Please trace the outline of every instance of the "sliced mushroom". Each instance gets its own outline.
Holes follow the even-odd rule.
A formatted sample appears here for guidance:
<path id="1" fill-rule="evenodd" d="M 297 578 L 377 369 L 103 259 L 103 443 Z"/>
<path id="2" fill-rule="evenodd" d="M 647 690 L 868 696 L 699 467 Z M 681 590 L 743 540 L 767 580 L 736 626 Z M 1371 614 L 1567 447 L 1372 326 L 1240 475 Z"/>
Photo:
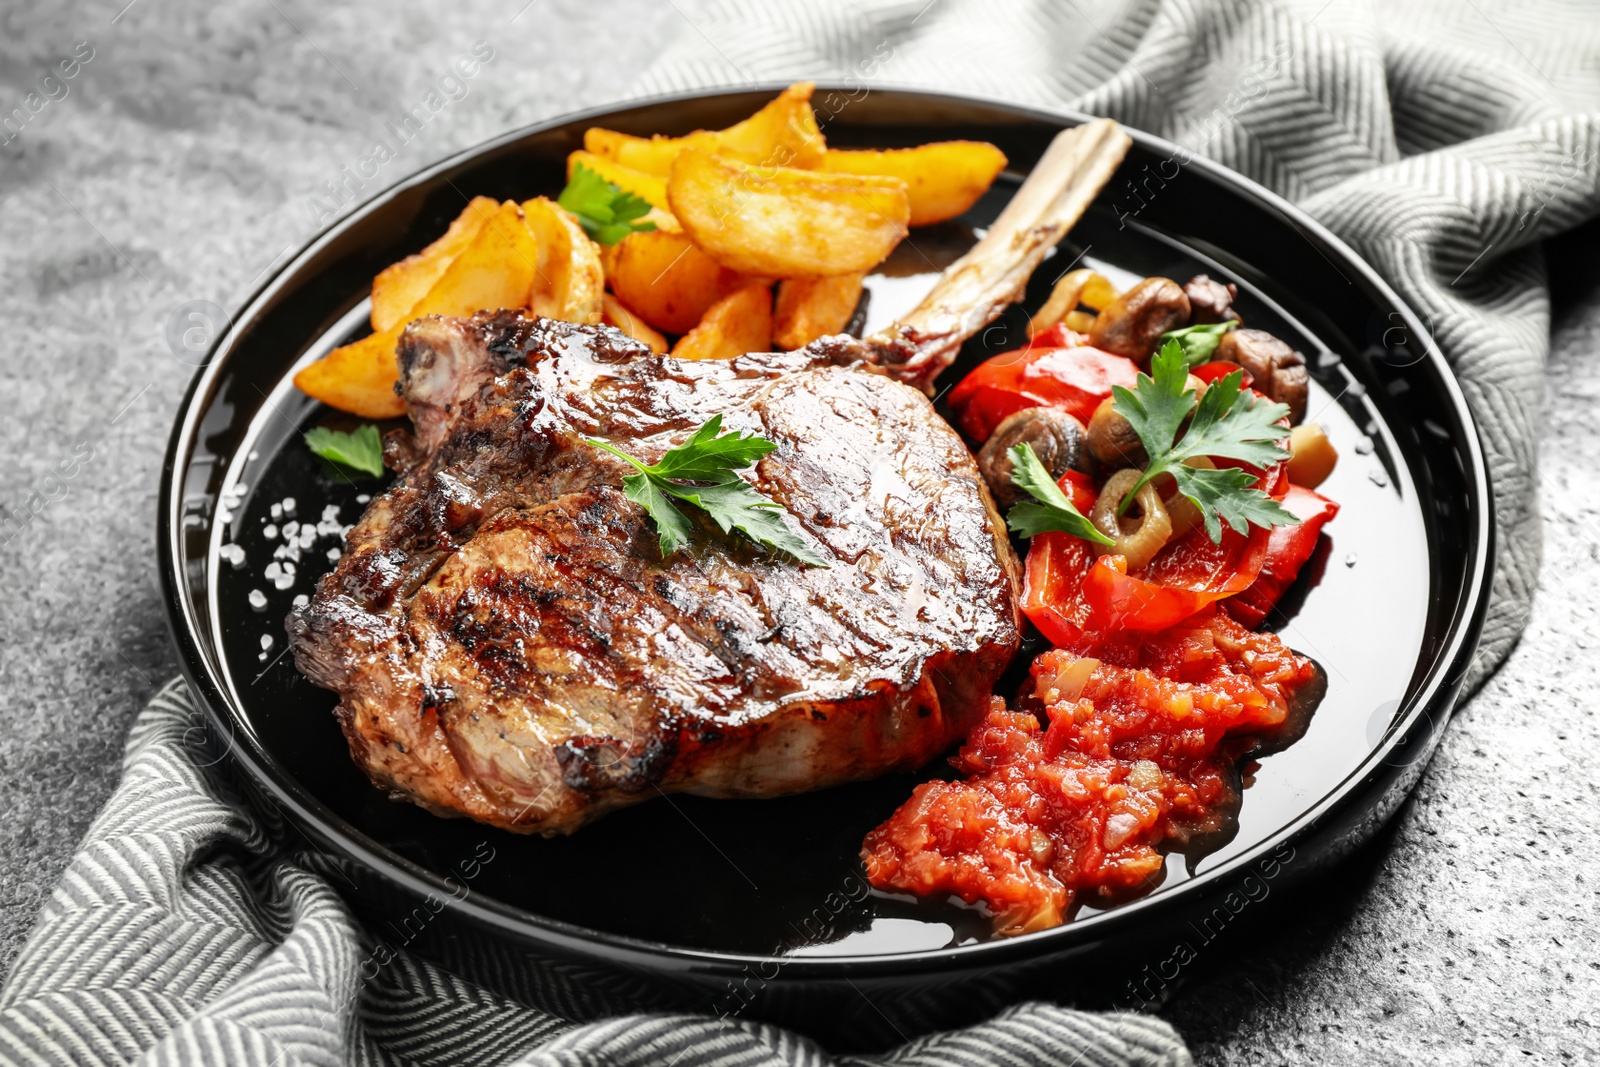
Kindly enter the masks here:
<path id="1" fill-rule="evenodd" d="M 1148 460 L 1143 444 L 1126 418 L 1114 410 L 1114 400 L 1108 397 L 1095 409 L 1088 427 L 1085 442 L 1088 453 L 1102 466 L 1113 469 L 1130 466 L 1142 467 Z"/>
<path id="2" fill-rule="evenodd" d="M 1285 342 L 1266 331 L 1249 329 L 1234 329 L 1224 335 L 1215 353 L 1215 359 L 1236 363 L 1245 368 L 1254 380 L 1253 387 L 1272 399 L 1289 407 L 1291 424 L 1298 424 L 1305 416 L 1309 390 L 1309 376 L 1303 355 Z"/>
<path id="3" fill-rule="evenodd" d="M 1190 324 L 1212 324 L 1239 319 L 1239 315 L 1230 306 L 1237 297 L 1237 286 L 1233 283 L 1221 283 L 1209 278 L 1205 273 L 1194 277 L 1182 287 L 1190 303 L 1191 315 Z"/>
<path id="4" fill-rule="evenodd" d="M 1052 408 L 1034 407 L 1017 411 L 1003 419 L 979 452 L 978 461 L 980 469 L 997 503 L 1003 508 L 1027 498 L 1026 493 L 1014 484 L 1011 477 L 1013 465 L 1008 451 L 1017 444 L 1029 444 L 1045 468 L 1057 479 L 1076 466 L 1081 457 L 1084 428 L 1071 414 Z"/>
<path id="5" fill-rule="evenodd" d="M 1190 317 L 1190 303 L 1182 287 L 1169 278 L 1153 277 L 1145 279 L 1111 302 L 1101 310 L 1089 335 L 1089 345 L 1130 358 L 1143 365 L 1147 365 L 1162 334 L 1185 325 Z"/>

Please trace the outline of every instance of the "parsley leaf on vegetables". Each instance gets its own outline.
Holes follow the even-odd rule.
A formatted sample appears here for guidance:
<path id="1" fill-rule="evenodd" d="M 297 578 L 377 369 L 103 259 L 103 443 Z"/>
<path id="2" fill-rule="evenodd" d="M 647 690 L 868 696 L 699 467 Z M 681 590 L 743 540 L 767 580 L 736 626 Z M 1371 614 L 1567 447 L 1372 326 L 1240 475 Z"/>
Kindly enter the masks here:
<path id="1" fill-rule="evenodd" d="M 313 453 L 339 466 L 374 477 L 381 477 L 384 471 L 381 438 L 376 425 L 365 424 L 350 432 L 333 431 L 323 427 L 315 427 L 304 434 L 305 443 Z"/>
<path id="2" fill-rule="evenodd" d="M 1162 348 L 1168 342 L 1175 341 L 1181 346 L 1187 368 L 1191 369 L 1210 361 L 1219 345 L 1224 334 L 1236 327 L 1237 322 L 1229 320 L 1221 323 L 1196 325 L 1167 332 L 1160 337 Z"/>
<path id="3" fill-rule="evenodd" d="M 645 509 L 655 523 L 663 559 L 687 544 L 693 536 L 693 523 L 674 500 L 703 509 L 725 534 L 736 530 L 762 546 L 810 566 L 828 567 L 828 561 L 814 551 L 782 521 L 783 506 L 765 497 L 735 473 L 776 449 L 776 444 L 758 434 L 721 433 L 721 415 L 714 415 L 683 443 L 668 450 L 656 464 L 645 464 L 607 442 L 586 438 L 586 443 L 625 460 L 637 471 L 622 478 L 625 496 Z"/>
<path id="4" fill-rule="evenodd" d="M 591 238 L 603 245 L 614 245 L 633 232 L 648 232 L 656 229 L 655 222 L 636 222 L 652 210 L 650 202 L 609 182 L 590 168 L 578 164 L 558 199 L 558 204 L 573 215 Z"/>
<path id="5" fill-rule="evenodd" d="M 1077 509 L 1070 498 L 1061 489 L 1027 442 L 1011 446 L 1007 453 L 1012 463 L 1011 481 L 1034 497 L 1034 501 L 1026 501 L 1014 505 L 1007 514 L 1007 526 L 1017 535 L 1030 538 L 1046 531 L 1062 532 L 1107 546 L 1115 543 Z"/>
<path id="6" fill-rule="evenodd" d="M 1286 405 L 1261 399 L 1242 387 L 1242 371 L 1235 371 L 1210 384 L 1199 402 L 1187 384 L 1187 365 L 1181 343 L 1169 339 L 1153 359 L 1150 376 L 1140 372 L 1133 391 L 1121 386 L 1113 387 L 1114 409 L 1128 420 L 1150 457 L 1144 473 L 1123 500 L 1122 511 L 1143 486 L 1162 474 L 1172 475 L 1180 492 L 1199 508 L 1211 540 L 1220 543 L 1222 522 L 1241 534 L 1252 524 L 1264 527 L 1295 524 L 1299 520 L 1265 492 L 1254 487 L 1255 478 L 1239 468 L 1203 469 L 1187 466 L 1186 461 L 1200 457 L 1232 459 L 1259 467 L 1270 466 L 1289 455 L 1278 443 L 1287 433 L 1277 422 L 1289 413 Z M 1181 425 L 1193 413 L 1186 431 Z"/>

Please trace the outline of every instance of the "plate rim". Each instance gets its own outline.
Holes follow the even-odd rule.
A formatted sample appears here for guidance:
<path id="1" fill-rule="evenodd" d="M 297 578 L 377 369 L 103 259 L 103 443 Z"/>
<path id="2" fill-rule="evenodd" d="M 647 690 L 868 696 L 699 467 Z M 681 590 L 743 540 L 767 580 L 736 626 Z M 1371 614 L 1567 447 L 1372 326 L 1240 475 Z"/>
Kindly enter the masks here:
<path id="1" fill-rule="evenodd" d="M 778 93 L 789 81 L 768 80 L 747 85 L 634 97 L 559 115 L 511 130 L 451 154 L 384 187 L 312 237 L 257 286 L 210 345 L 179 405 L 162 465 L 157 516 L 158 563 L 168 627 L 179 653 L 180 671 L 199 707 L 230 740 L 228 755 L 324 849 L 357 862 L 416 897 L 433 896 L 471 922 L 567 957 L 590 958 L 603 949 L 610 959 L 655 971 L 674 970 L 736 975 L 751 967 L 777 964 L 779 982 L 900 976 L 909 969 L 945 973 L 1055 955 L 1124 935 L 1147 918 L 1232 882 L 1284 844 L 1292 846 L 1390 766 L 1422 771 L 1456 706 L 1468 665 L 1478 646 L 1494 573 L 1495 537 L 1493 497 L 1480 429 L 1453 369 L 1435 344 L 1424 349 L 1460 424 L 1478 522 L 1470 534 L 1471 566 L 1451 615 L 1447 639 L 1380 743 L 1314 805 L 1243 852 L 1174 888 L 1035 934 L 945 948 L 881 954 L 802 957 L 694 948 L 581 927 L 472 892 L 459 896 L 443 877 L 375 842 L 329 809 L 254 741 L 247 716 L 230 700 L 203 648 L 181 570 L 182 498 L 176 495 L 180 457 L 186 464 L 197 438 L 201 397 L 208 401 L 231 351 L 279 287 L 289 282 L 306 260 L 385 205 L 400 191 L 433 181 L 438 175 L 535 134 L 636 109 L 729 96 Z M 1429 337 L 1415 312 L 1361 256 L 1302 209 L 1244 175 L 1149 132 L 1123 126 L 1142 148 L 1171 155 L 1181 151 L 1211 180 L 1282 214 L 1316 248 L 1319 241 L 1403 317 L 1417 336 Z M 1096 119 L 1088 113 L 888 82 L 873 90 L 1002 111 L 1027 119 L 1070 128 Z M 1426 751 L 1395 765 L 1389 757 L 1409 743 L 1424 717 Z M 848 91 L 840 84 L 818 80 L 818 92 Z"/>

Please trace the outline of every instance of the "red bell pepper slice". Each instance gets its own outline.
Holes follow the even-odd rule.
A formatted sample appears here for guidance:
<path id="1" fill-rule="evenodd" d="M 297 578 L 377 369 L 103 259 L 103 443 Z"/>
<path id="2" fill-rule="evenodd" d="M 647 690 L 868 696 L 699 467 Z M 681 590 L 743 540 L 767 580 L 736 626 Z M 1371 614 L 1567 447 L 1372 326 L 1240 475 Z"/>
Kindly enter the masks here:
<path id="1" fill-rule="evenodd" d="M 1126 562 L 1121 556 L 1102 556 L 1084 579 L 1083 594 L 1091 608 L 1091 622 L 1097 630 L 1155 632 L 1179 623 L 1209 605 L 1247 589 L 1256 580 L 1265 561 L 1270 532 L 1253 526 L 1247 535 L 1224 529 L 1221 544 L 1212 542 L 1202 525 L 1198 526 L 1163 549 L 1137 577 L 1125 574 Z"/>
<path id="2" fill-rule="evenodd" d="M 1015 411 L 1038 406 L 1061 409 L 1086 425 L 1096 408 L 1119 385 L 1133 388 L 1139 369 L 1131 360 L 1084 345 L 1078 335 L 1059 326 L 1041 333 L 1025 348 L 993 357 L 969 373 L 950 393 L 949 402 L 961 430 L 975 443 L 986 441 L 1000 422 Z"/>
<path id="3" fill-rule="evenodd" d="M 1088 655 L 1100 640 L 1129 632 L 1154 632 L 1173 626 L 1219 600 L 1224 601 L 1254 586 L 1265 565 L 1274 532 L 1253 526 L 1245 535 L 1224 526 L 1221 543 L 1213 542 L 1201 524 L 1164 547 L 1138 576 L 1127 575 L 1123 556 L 1096 557 L 1089 543 L 1063 533 L 1044 533 L 1032 538 L 1025 565 L 1022 611 L 1053 644 Z M 1074 481 L 1071 473 L 1059 483 L 1083 512 L 1092 506 L 1092 490 Z M 1275 496 L 1292 490 L 1282 476 L 1282 464 L 1276 464 L 1262 476 L 1262 488 Z"/>
<path id="4" fill-rule="evenodd" d="M 1297 576 L 1315 550 L 1322 527 L 1338 513 L 1340 505 L 1312 490 L 1290 484 L 1282 500 L 1283 506 L 1301 520 L 1299 524 L 1273 528 L 1268 542 L 1266 559 L 1257 578 L 1247 589 L 1226 601 L 1224 607 L 1241 624 L 1253 628 L 1259 626 Z"/>
<path id="5" fill-rule="evenodd" d="M 1249 371 L 1238 364 L 1221 360 L 1205 363 L 1192 369 L 1189 373 L 1209 384 L 1218 380 L 1235 371 L 1241 372 L 1241 388 L 1250 388 L 1253 384 L 1253 377 Z"/>

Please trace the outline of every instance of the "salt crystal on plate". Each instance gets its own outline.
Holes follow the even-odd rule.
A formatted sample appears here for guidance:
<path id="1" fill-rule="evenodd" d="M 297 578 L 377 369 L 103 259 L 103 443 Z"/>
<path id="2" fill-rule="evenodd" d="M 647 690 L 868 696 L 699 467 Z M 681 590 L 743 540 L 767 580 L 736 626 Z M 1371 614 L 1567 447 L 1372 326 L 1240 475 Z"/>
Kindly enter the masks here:
<path id="1" fill-rule="evenodd" d="M 273 647 L 274 641 L 273 637 L 268 634 L 263 634 L 260 639 L 260 644 L 263 651 L 269 650 Z"/>
<path id="2" fill-rule="evenodd" d="M 295 498 L 291 497 L 285 497 L 281 503 L 284 512 L 288 514 L 292 514 L 296 511 L 297 503 Z"/>
<path id="3" fill-rule="evenodd" d="M 278 535 L 279 531 L 278 527 L 274 524 L 269 523 L 263 529 L 263 536 L 269 540 L 275 539 Z"/>
<path id="4" fill-rule="evenodd" d="M 267 599 L 264 593 L 260 589 L 251 590 L 248 596 L 248 601 L 251 607 L 257 611 L 261 611 L 265 609 L 267 605 Z"/>

